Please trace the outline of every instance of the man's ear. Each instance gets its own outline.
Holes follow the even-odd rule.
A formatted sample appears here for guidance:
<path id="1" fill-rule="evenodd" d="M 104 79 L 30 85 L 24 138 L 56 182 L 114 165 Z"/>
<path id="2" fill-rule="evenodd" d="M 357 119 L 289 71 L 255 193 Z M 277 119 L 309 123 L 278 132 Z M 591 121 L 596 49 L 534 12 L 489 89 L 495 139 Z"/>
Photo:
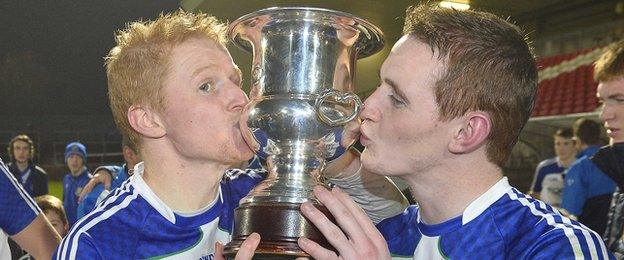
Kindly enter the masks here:
<path id="1" fill-rule="evenodd" d="M 160 119 L 159 115 L 154 112 L 150 109 L 139 105 L 131 105 L 128 110 L 127 115 L 129 122 L 133 129 L 148 138 L 159 138 L 165 135 L 166 131 Z"/>
<path id="2" fill-rule="evenodd" d="M 469 112 L 463 117 L 463 121 L 454 134 L 452 139 L 448 147 L 450 152 L 456 154 L 463 154 L 472 152 L 476 150 L 486 143 L 486 141 L 491 131 L 492 123 L 489 114 L 481 111 L 472 111 L 474 112 Z"/>

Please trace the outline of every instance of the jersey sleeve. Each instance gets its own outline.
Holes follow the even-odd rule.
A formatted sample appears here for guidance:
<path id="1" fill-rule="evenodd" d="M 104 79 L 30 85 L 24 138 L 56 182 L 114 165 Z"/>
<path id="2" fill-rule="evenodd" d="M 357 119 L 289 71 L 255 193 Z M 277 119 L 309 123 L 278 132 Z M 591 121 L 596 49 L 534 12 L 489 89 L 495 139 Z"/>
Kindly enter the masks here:
<path id="1" fill-rule="evenodd" d="M 530 189 L 534 192 L 541 192 L 542 188 L 542 183 L 545 175 L 544 168 L 544 162 L 541 162 L 536 168 L 536 169 L 533 181 Z"/>
<path id="2" fill-rule="evenodd" d="M 52 259 L 60 260 L 63 259 L 71 260 L 76 259 L 106 259 L 104 256 L 104 252 L 99 248 L 92 237 L 87 233 L 79 233 L 81 234 L 76 234 L 78 237 L 67 235 L 62 241 L 57 250 L 52 257 Z M 112 255 L 117 255 L 113 252 L 110 252 L 110 254 L 106 254 L 110 257 Z"/>
<path id="3" fill-rule="evenodd" d="M 570 167 L 565 176 L 565 186 L 563 191 L 561 207 L 563 208 L 572 214 L 579 216 L 582 212 L 583 207 L 587 199 L 588 193 L 588 188 L 583 179 L 584 172 L 583 161 L 588 159 L 585 157 L 582 159 L 580 159 Z"/>
<path id="4" fill-rule="evenodd" d="M 232 197 L 230 198 L 236 202 L 245 196 L 260 182 L 266 178 L 268 173 L 262 169 L 248 169 L 244 170 L 238 169 L 231 169 L 226 172 L 222 181 L 222 187 L 226 187 Z"/>
<path id="5" fill-rule="evenodd" d="M 413 256 L 417 245 L 420 240 L 421 236 L 417 226 L 417 214 L 418 210 L 417 206 L 413 205 L 409 207 L 402 213 L 393 217 L 388 218 L 382 221 L 378 224 L 376 226 L 387 242 L 390 253 L 395 257 L 409 257 Z"/>
<path id="6" fill-rule="evenodd" d="M 104 190 L 104 186 L 102 184 L 98 184 L 98 185 L 94 187 L 92 191 L 87 194 L 83 200 L 79 203 L 77 211 L 77 219 L 81 218 L 93 210 L 97 204 L 98 200 L 98 199 Z"/>
<path id="7" fill-rule="evenodd" d="M 9 171 L 1 160 L 0 161 L 0 190 L 0 228 L 9 235 L 14 235 L 20 232 L 32 222 L 38 215 L 41 211 L 34 201 L 21 186 Z"/>
<path id="8" fill-rule="evenodd" d="M 330 186 L 334 185 L 339 187 L 351 197 L 365 212 L 372 221 L 376 224 L 385 219 L 403 212 L 408 205 L 408 201 L 388 177 L 376 175 L 371 173 L 366 173 L 365 173 L 361 166 L 357 173 L 345 178 L 329 178 Z M 366 178 L 361 174 L 367 174 Z"/>

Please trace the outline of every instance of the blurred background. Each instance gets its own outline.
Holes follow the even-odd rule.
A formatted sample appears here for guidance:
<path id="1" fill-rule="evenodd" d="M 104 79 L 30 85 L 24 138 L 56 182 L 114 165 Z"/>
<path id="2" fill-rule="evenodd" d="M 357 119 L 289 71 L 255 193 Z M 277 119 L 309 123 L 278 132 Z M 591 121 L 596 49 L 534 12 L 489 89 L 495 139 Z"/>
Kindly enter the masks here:
<path id="1" fill-rule="evenodd" d="M 347 12 L 368 20 L 381 28 L 385 35 L 386 45 L 381 52 L 358 62 L 356 76 L 359 96 L 366 98 L 378 84 L 377 71 L 393 44 L 401 35 L 404 11 L 409 6 L 420 2 L 403 0 L 381 1 L 364 0 L 354 1 L 339 0 L 243 1 L 207 0 L 159 1 L 147 0 L 72 1 L 68 0 L 46 1 L 23 0 L 19 1 L 1 1 L 0 6 L 0 92 L 0 156 L 6 163 L 9 159 L 5 148 L 10 139 L 17 134 L 26 133 L 34 140 L 37 150 L 35 162 L 44 168 L 50 176 L 51 194 L 61 197 L 59 179 L 68 171 L 63 162 L 64 147 L 69 141 L 79 140 L 87 145 L 89 169 L 93 170 L 97 165 L 121 163 L 121 138 L 114 125 L 108 103 L 105 71 L 103 58 L 114 45 L 113 33 L 132 21 L 153 19 L 161 13 L 182 9 L 189 11 L 209 13 L 224 21 L 232 21 L 241 16 L 259 9 L 276 6 L 306 6 L 327 8 Z M 504 171 L 513 185 L 524 191 L 528 190 L 537 162 L 554 156 L 552 136 L 558 127 L 570 127 L 577 118 L 585 117 L 597 120 L 598 104 L 595 96 L 596 84 L 592 78 L 592 63 L 606 44 L 616 41 L 624 36 L 624 0 L 522 0 L 458 0 L 454 2 L 476 10 L 488 11 L 507 18 L 522 28 L 533 43 L 540 65 L 540 85 L 537 103 L 532 118 L 523 132 Z M 230 45 L 232 55 L 243 71 L 244 87 L 248 89 L 251 55 Z"/>

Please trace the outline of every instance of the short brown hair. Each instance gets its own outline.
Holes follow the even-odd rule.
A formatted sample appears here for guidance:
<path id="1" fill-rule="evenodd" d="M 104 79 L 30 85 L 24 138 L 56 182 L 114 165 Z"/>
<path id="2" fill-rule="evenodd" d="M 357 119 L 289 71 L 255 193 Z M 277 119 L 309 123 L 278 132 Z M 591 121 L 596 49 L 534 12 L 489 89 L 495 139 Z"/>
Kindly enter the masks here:
<path id="1" fill-rule="evenodd" d="M 32 140 L 28 135 L 24 134 L 20 134 L 11 139 L 7 148 L 7 151 L 11 159 L 14 159 L 14 143 L 18 141 L 20 141 L 28 143 L 30 152 L 30 156 L 29 161 L 30 159 L 31 161 L 34 156 L 35 151 L 34 144 Z"/>
<path id="2" fill-rule="evenodd" d="M 501 167 L 505 164 L 518 138 L 521 131 L 531 114 L 537 89 L 538 74 L 534 55 L 525 37 L 518 27 L 492 14 L 468 10 L 464 11 L 442 8 L 428 4 L 408 7 L 403 33 L 428 45 L 432 51 L 445 66 L 446 70 L 439 77 L 434 88 L 435 96 L 441 120 L 449 120 L 462 116 L 469 111 L 484 111 L 490 115 L 492 125 L 486 146 L 486 152 L 489 160 Z"/>
<path id="3" fill-rule="evenodd" d="M 127 113 L 130 106 L 140 104 L 147 106 L 153 109 L 160 110 L 164 107 L 165 101 L 161 93 L 163 81 L 167 74 L 171 52 L 174 47 L 190 38 L 199 37 L 205 37 L 221 45 L 225 45 L 226 39 L 225 34 L 226 26 L 213 17 L 206 14 L 196 14 L 180 10 L 170 14 L 161 14 L 156 20 L 145 22 L 139 21 L 128 24 L 126 28 L 116 33 L 116 45 L 109 53 L 106 60 L 110 106 L 116 123 L 123 135 L 128 137 L 131 143 L 139 147 L 141 143 L 139 133 L 132 128 L 127 118 Z"/>
<path id="4" fill-rule="evenodd" d="M 61 200 L 54 196 L 50 195 L 42 195 L 34 198 L 35 201 L 39 207 L 44 213 L 48 211 L 50 211 L 54 212 L 60 217 L 63 222 L 63 224 L 68 224 L 68 222 L 65 211 L 63 207 L 63 203 Z"/>
<path id="5" fill-rule="evenodd" d="M 570 139 L 572 139 L 574 136 L 572 128 L 566 127 L 567 128 L 563 128 L 557 129 L 557 130 L 554 136 L 556 137 L 560 137 Z"/>
<path id="6" fill-rule="evenodd" d="M 600 57 L 594 64 L 594 78 L 596 82 L 604 82 L 612 80 L 624 76 L 624 40 L 617 42 L 612 44 L 607 47 L 605 51 Z"/>
<path id="7" fill-rule="evenodd" d="M 602 129 L 600 124 L 592 120 L 584 118 L 576 120 L 573 126 L 574 134 L 579 140 L 585 144 L 590 145 L 598 145 L 600 142 L 600 138 Z"/>

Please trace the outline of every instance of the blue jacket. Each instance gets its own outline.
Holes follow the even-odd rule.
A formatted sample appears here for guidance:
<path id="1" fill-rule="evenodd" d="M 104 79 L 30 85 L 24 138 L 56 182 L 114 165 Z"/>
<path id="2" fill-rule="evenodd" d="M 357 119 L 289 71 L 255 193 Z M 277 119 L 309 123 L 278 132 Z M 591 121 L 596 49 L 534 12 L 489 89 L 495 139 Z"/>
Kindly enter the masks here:
<path id="1" fill-rule="evenodd" d="M 103 194 L 104 190 L 104 184 L 100 184 L 95 186 L 91 192 L 86 195 L 82 202 L 78 205 L 77 214 L 78 220 L 93 210 L 98 202 L 98 198 Z M 94 172 L 96 172 L 101 169 L 105 169 L 111 173 L 112 180 L 110 189 L 111 191 L 121 187 L 122 183 L 127 180 L 129 176 L 127 166 L 125 163 L 124 165 L 120 166 L 102 166 L 97 168 Z M 104 193 L 104 196 L 108 195 L 108 193 Z"/>
<path id="2" fill-rule="evenodd" d="M 77 177 L 73 177 L 71 173 L 66 174 L 63 179 L 63 205 L 66 212 L 67 217 L 70 228 L 78 219 L 77 215 L 78 205 L 78 199 L 81 192 L 84 186 L 88 183 L 91 178 L 91 174 L 85 167 L 83 171 Z"/>

